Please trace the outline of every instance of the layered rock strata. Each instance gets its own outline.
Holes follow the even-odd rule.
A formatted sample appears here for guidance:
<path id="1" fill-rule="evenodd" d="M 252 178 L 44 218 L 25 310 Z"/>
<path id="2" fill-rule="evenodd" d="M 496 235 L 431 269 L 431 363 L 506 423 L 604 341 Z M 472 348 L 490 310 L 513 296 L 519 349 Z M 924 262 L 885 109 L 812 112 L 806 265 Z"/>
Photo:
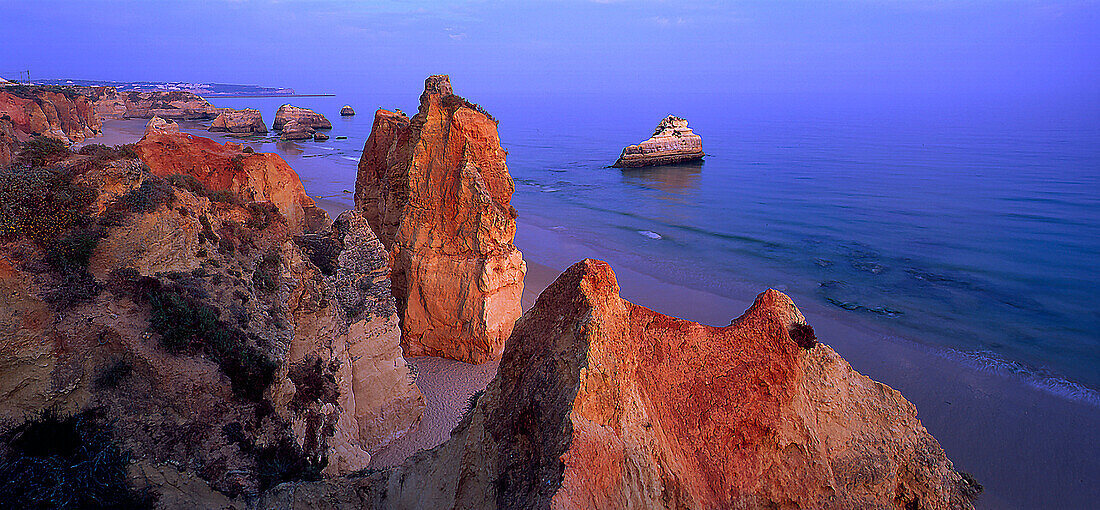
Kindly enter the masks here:
<path id="1" fill-rule="evenodd" d="M 705 156 L 702 150 L 701 137 L 693 133 L 685 119 L 670 115 L 661 121 L 650 138 L 636 145 L 625 147 L 613 167 L 636 167 L 653 166 L 700 160 Z"/>
<path id="2" fill-rule="evenodd" d="M 586 259 L 564 272 L 517 324 L 502 357 L 499 373 L 442 446 L 413 455 L 403 466 L 364 477 L 275 488 L 261 502 L 286 507 L 308 504 L 316 508 L 674 508 L 678 509 L 825 508 L 970 509 L 975 486 L 955 470 L 941 448 L 916 417 L 916 409 L 895 390 L 858 374 L 828 346 L 819 344 L 790 298 L 772 289 L 760 295 L 749 310 L 726 327 L 709 327 L 660 314 L 621 299 L 613 272 L 605 263 Z"/>
<path id="3" fill-rule="evenodd" d="M 515 187 L 505 164 L 506 152 L 501 148 L 495 121 L 476 105 L 454 94 L 447 76 L 428 77 L 417 114 L 411 119 L 399 112 L 379 110 L 359 164 L 354 201 L 392 255 L 393 292 L 402 318 L 403 345 L 406 356 L 432 355 L 478 364 L 498 356 L 521 311 L 520 302 L 526 265 L 513 243 L 516 213 L 509 201 Z"/>
<path id="4" fill-rule="evenodd" d="M 275 119 L 272 128 L 277 131 L 283 130 L 285 125 L 290 122 L 295 121 L 302 126 L 314 129 L 332 129 L 330 121 L 321 114 L 309 109 L 298 107 L 288 104 L 284 104 L 277 110 Z"/>
<path id="5" fill-rule="evenodd" d="M 293 232 L 318 231 L 328 223 L 327 215 L 306 193 L 296 172 L 277 154 L 248 152 L 241 144 L 227 142 L 223 145 L 213 140 L 188 134 L 152 129 L 135 146 L 135 150 L 156 176 L 168 176 L 181 174 L 193 177 L 208 189 L 227 192 L 244 202 L 272 202 L 286 218 Z"/>
<path id="6" fill-rule="evenodd" d="M 0 117 L 7 116 L 23 142 L 33 136 L 45 136 L 69 143 L 76 143 L 99 134 L 102 127 L 100 119 L 96 116 L 93 102 L 87 97 L 72 89 L 60 87 L 11 86 L 0 89 Z"/>
<path id="7" fill-rule="evenodd" d="M 64 415 L 96 408 L 129 458 L 131 483 L 149 490 L 163 507 L 231 507 L 283 481 L 346 474 L 366 467 L 371 453 L 415 425 L 423 403 L 400 352 L 398 320 L 387 280 L 387 254 L 361 217 L 349 213 L 313 239 L 295 234 L 277 208 L 264 201 L 240 203 L 220 199 L 213 191 L 186 179 L 155 177 L 140 160 L 73 157 L 65 170 L 25 181 L 39 187 L 42 179 L 58 179 L 74 207 L 60 211 L 27 197 L 16 209 L 18 217 L 0 218 L 0 393 L 0 437 L 28 418 L 52 409 Z M 0 187 L 5 197 L 23 191 L 19 175 L 4 175 Z M 42 228 L 60 223 L 70 226 L 53 233 Z M 257 177 L 273 186 L 282 179 Z"/>
<path id="8" fill-rule="evenodd" d="M 291 120 L 282 126 L 282 130 L 280 136 L 282 140 L 306 140 L 314 137 L 316 132 L 314 128 L 304 124 L 302 124 L 295 120 Z"/>
<path id="9" fill-rule="evenodd" d="M 252 109 L 236 110 L 227 108 L 222 110 L 209 127 L 207 131 L 216 132 L 245 133 L 267 133 L 268 129 L 262 118 L 260 110 Z"/>

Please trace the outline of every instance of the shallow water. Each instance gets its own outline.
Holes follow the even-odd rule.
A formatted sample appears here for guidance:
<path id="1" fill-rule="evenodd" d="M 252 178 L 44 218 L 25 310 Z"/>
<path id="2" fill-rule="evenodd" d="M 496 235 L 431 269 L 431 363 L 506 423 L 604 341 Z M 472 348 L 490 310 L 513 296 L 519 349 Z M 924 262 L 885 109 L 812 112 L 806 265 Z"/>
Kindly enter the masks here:
<path id="1" fill-rule="evenodd" d="M 590 246 L 613 263 L 681 285 L 743 300 L 768 286 L 860 318 L 966 363 L 1029 378 L 1038 386 L 1067 397 L 1100 403 L 1100 308 L 1094 299 L 1100 280 L 1100 122 L 1100 103 L 1008 98 L 943 98 L 789 97 L 760 95 L 736 97 L 474 97 L 500 120 L 500 133 L 516 188 L 513 202 L 524 224 L 552 230 L 578 244 Z M 335 124 L 328 142 L 276 142 L 273 136 L 246 139 L 256 150 L 277 152 L 285 157 L 323 207 L 334 211 L 351 207 L 356 165 L 378 105 L 415 113 L 416 93 L 403 97 L 368 95 L 321 98 L 215 98 L 215 106 L 258 107 L 269 124 L 282 102 L 315 108 Z M 702 164 L 623 170 L 607 168 L 623 146 L 643 140 L 664 114 L 682 114 L 702 137 L 708 157 Z M 339 107 L 351 103 L 360 115 L 340 118 Z M 553 253 L 527 253 L 547 263 Z"/>

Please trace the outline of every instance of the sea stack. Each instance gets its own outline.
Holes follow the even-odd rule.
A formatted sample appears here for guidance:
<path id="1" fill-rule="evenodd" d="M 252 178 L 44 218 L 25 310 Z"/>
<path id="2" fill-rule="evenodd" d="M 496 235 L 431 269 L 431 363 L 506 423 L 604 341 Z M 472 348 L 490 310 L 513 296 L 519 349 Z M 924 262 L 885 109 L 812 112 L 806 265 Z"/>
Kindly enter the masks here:
<path id="1" fill-rule="evenodd" d="M 356 204 L 393 257 L 391 275 L 394 295 L 402 320 L 403 344 L 405 356 L 438 356 L 479 364 L 499 356 L 521 310 L 520 303 L 526 266 L 520 253 L 513 244 L 516 212 L 509 202 L 515 187 L 505 164 L 506 152 L 501 148 L 495 120 L 476 105 L 454 94 L 448 76 L 438 75 L 427 78 L 417 114 L 410 119 L 404 113 L 378 110 L 359 165 L 355 196 Z"/>
<path id="2" fill-rule="evenodd" d="M 321 114 L 309 109 L 297 107 L 289 104 L 284 104 L 277 110 L 275 119 L 273 123 L 272 129 L 279 131 L 283 130 L 285 125 L 291 121 L 295 121 L 299 124 L 314 129 L 332 129 L 330 121 Z"/>
<path id="3" fill-rule="evenodd" d="M 249 133 L 267 133 L 268 129 L 263 121 L 261 111 L 254 109 L 235 110 L 227 108 L 222 110 L 218 116 L 211 124 L 207 131 L 214 132 Z"/>
<path id="4" fill-rule="evenodd" d="M 659 123 L 652 136 L 648 139 L 636 145 L 631 145 L 624 148 L 619 158 L 612 167 L 623 168 L 654 166 L 700 160 L 705 156 L 702 150 L 701 137 L 693 133 L 687 125 L 688 120 L 670 115 Z"/>
<path id="5" fill-rule="evenodd" d="M 353 108 L 349 105 L 344 105 L 341 109 L 340 113 L 342 117 L 343 116 L 354 116 L 355 112 Z"/>

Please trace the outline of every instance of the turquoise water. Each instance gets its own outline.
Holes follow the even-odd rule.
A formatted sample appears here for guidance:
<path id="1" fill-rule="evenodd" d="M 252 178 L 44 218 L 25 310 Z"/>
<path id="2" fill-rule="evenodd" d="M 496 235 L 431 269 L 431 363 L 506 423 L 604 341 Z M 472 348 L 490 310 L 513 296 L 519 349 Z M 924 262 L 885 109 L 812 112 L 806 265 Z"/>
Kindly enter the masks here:
<path id="1" fill-rule="evenodd" d="M 522 224 L 551 229 L 578 244 L 593 246 L 610 261 L 682 285 L 742 299 L 743 289 L 780 288 L 802 302 L 809 300 L 861 318 L 960 360 L 1020 375 L 1064 396 L 1100 402 L 1100 306 L 1096 301 L 1100 277 L 1100 102 L 1095 98 L 1079 101 L 1032 98 L 967 98 L 784 97 L 759 95 L 731 97 L 470 97 L 496 116 L 516 189 L 513 200 Z M 309 193 L 334 209 L 350 207 L 357 161 L 378 105 L 415 112 L 417 92 L 401 97 L 369 95 L 289 99 L 293 104 L 315 108 L 334 121 L 331 135 L 349 138 L 321 143 L 276 143 L 269 138 L 252 142 L 256 150 L 280 152 L 301 175 Z M 661 118 L 671 113 L 687 117 L 710 155 L 703 164 L 622 170 L 608 168 L 624 145 L 643 140 Z M 269 125 L 282 98 L 216 98 L 215 106 L 259 107 Z M 360 115 L 342 119 L 337 112 L 345 102 L 354 105 Z"/>

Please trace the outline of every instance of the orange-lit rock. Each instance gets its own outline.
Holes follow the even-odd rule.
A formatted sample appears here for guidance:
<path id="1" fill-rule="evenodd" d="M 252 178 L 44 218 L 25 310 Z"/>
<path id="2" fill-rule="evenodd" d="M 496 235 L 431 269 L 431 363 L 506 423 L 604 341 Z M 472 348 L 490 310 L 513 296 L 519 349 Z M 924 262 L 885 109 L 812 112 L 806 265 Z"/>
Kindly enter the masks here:
<path id="1" fill-rule="evenodd" d="M 20 145 L 19 137 L 13 125 L 9 119 L 0 118 L 0 169 L 8 167 L 14 160 Z"/>
<path id="2" fill-rule="evenodd" d="M 506 152 L 501 148 L 495 121 L 478 106 L 453 94 L 447 75 L 427 78 L 418 113 L 410 120 L 403 113 L 379 110 L 359 164 L 354 201 L 393 256 L 393 291 L 402 318 L 403 344 L 407 356 L 432 355 L 479 364 L 499 355 L 521 311 L 519 302 L 526 267 L 521 254 L 513 245 L 516 211 L 509 205 L 514 186 L 505 163 Z"/>
<path id="3" fill-rule="evenodd" d="M 288 104 L 284 104 L 277 110 L 275 119 L 272 128 L 277 131 L 283 130 L 286 124 L 293 121 L 304 127 L 315 129 L 332 129 L 330 121 L 321 114 L 309 109 L 294 106 Z"/>
<path id="4" fill-rule="evenodd" d="M 184 133 L 170 133 L 152 129 L 136 144 L 135 149 L 154 174 L 162 176 L 185 174 L 195 178 L 211 191 L 228 190 L 244 202 L 272 202 L 287 219 L 293 232 L 314 231 L 327 225 L 327 214 L 308 197 L 296 172 L 277 154 L 244 152 L 242 145 L 231 142 L 222 145 L 213 140 Z"/>
<path id="5" fill-rule="evenodd" d="M 146 125 L 145 136 L 147 136 L 152 133 L 157 134 L 178 134 L 180 131 L 178 124 L 173 121 L 154 116 Z"/>
<path id="6" fill-rule="evenodd" d="M 35 135 L 47 136 L 68 143 L 79 142 L 99 134 L 101 129 L 101 122 L 95 114 L 93 103 L 77 88 L 21 86 L 4 90 L 0 89 L 0 116 L 8 115 L 14 128 L 23 133 L 25 139 Z"/>
<path id="7" fill-rule="evenodd" d="M 974 487 L 956 472 L 940 446 L 916 418 L 916 409 L 896 391 L 857 373 L 828 346 L 818 343 L 790 298 L 772 289 L 760 295 L 750 309 L 726 327 L 712 327 L 666 316 L 621 299 L 614 274 L 606 263 L 586 259 L 572 266 L 547 288 L 517 324 L 502 357 L 498 374 L 445 444 L 410 459 L 402 466 L 366 479 L 274 491 L 269 500 L 291 508 L 295 502 L 318 502 L 316 507 L 469 508 L 654 508 L 687 509 L 829 508 L 951 509 L 970 508 Z"/>
<path id="8" fill-rule="evenodd" d="M 262 115 L 259 110 L 248 108 L 250 109 L 236 110 L 227 108 L 221 110 L 221 113 L 212 122 L 208 130 L 212 132 L 251 133 L 267 133 L 267 128 L 262 119 Z"/>

